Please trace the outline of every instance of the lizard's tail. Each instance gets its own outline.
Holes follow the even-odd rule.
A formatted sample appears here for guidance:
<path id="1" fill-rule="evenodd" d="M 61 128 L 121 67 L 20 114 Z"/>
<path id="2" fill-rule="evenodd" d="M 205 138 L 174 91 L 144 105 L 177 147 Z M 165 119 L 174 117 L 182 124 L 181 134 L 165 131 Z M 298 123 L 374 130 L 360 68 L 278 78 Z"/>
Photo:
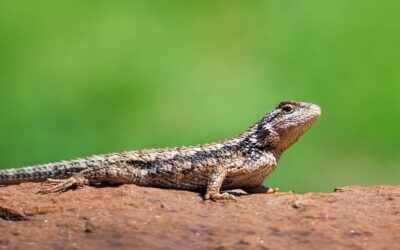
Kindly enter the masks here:
<path id="1" fill-rule="evenodd" d="M 0 170 L 0 185 L 5 185 L 16 184 L 24 182 L 40 182 L 44 181 L 49 178 L 67 178 L 76 173 L 84 169 L 86 165 L 84 160 L 77 160 L 75 161 L 65 162 L 61 162 L 50 164 L 39 165 L 17 169 Z"/>

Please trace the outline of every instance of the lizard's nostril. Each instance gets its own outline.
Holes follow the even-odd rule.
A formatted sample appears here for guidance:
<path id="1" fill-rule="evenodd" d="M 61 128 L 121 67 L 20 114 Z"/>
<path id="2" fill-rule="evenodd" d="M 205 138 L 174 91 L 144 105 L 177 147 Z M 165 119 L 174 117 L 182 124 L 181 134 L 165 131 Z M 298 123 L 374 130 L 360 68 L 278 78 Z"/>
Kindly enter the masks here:
<path id="1" fill-rule="evenodd" d="M 319 117 L 321 113 L 321 110 L 319 106 L 313 104 L 311 107 L 311 109 L 315 111 L 315 114 L 316 112 Z"/>

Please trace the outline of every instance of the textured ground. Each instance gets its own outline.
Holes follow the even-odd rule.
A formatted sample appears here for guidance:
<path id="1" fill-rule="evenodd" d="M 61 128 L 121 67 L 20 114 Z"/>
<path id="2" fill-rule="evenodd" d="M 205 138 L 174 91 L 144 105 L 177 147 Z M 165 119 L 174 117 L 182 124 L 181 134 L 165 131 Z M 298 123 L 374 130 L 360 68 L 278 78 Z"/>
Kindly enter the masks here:
<path id="1" fill-rule="evenodd" d="M 198 194 L 191 192 L 138 187 L 134 185 L 126 185 L 118 187 L 89 187 L 60 194 L 40 195 L 35 193 L 39 188 L 40 184 L 24 184 L 16 186 L 0 187 L 0 249 L 104 249 L 109 248 L 120 249 L 144 248 L 157 249 L 201 249 L 205 248 L 234 249 L 250 248 L 269 249 L 400 249 L 400 187 L 384 186 L 367 188 L 355 187 L 345 187 L 328 194 L 314 193 L 303 195 L 286 194 L 254 195 L 241 195 L 237 202 L 217 203 L 208 201 L 204 202 Z"/>

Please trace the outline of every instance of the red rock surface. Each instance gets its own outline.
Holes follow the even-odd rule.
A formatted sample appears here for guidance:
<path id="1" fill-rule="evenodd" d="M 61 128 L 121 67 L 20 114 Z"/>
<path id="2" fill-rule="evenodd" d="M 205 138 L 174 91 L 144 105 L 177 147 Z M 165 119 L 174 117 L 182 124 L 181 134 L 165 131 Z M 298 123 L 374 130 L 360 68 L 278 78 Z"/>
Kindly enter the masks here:
<path id="1" fill-rule="evenodd" d="M 358 187 L 347 187 L 339 189 L 333 193 L 309 193 L 304 195 L 286 194 L 273 194 L 241 195 L 236 202 L 217 203 L 203 200 L 199 194 L 191 192 L 138 187 L 134 185 L 127 185 L 116 187 L 89 187 L 60 194 L 40 195 L 34 193 L 40 188 L 40 184 L 22 184 L 15 186 L 0 187 L 0 249 L 144 249 L 202 249 L 206 248 L 231 249 L 370 249 L 400 249 L 400 187 L 392 186 L 383 186 L 366 188 Z"/>

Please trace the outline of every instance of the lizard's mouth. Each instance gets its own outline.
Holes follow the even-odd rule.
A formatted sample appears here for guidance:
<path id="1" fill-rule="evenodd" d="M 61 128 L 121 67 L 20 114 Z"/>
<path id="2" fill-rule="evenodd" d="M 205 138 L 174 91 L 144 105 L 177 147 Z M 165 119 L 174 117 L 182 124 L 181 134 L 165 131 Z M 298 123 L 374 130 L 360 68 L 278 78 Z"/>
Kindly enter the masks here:
<path id="1" fill-rule="evenodd" d="M 321 108 L 318 106 L 314 104 L 310 104 L 309 110 L 309 118 L 306 122 L 307 126 L 308 124 L 307 129 L 308 129 L 317 121 L 321 114 Z"/>
<path id="2" fill-rule="evenodd" d="M 306 113 L 304 114 L 303 115 L 303 119 L 304 121 L 300 126 L 296 126 L 295 130 L 299 131 L 297 136 L 300 136 L 312 127 L 315 122 L 317 121 L 321 114 L 321 110 L 319 106 L 312 104 L 310 104 Z"/>

